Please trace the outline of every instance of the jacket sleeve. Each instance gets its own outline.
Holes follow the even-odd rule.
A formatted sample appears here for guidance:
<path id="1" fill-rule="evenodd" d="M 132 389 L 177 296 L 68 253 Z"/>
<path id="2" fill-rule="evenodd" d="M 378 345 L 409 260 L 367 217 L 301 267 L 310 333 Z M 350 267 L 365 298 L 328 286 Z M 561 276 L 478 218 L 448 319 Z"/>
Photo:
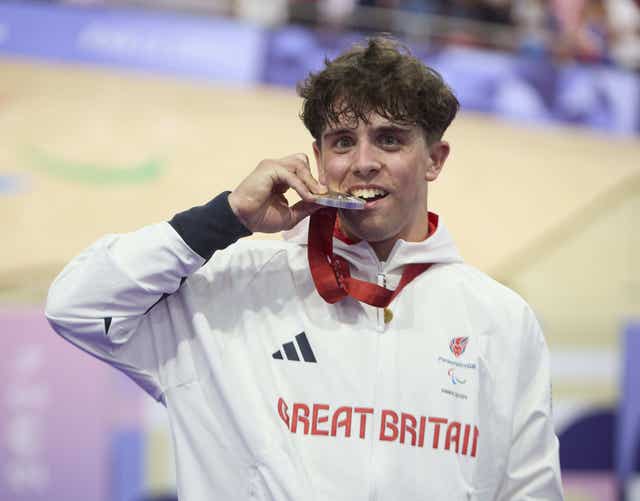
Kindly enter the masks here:
<path id="1" fill-rule="evenodd" d="M 150 225 L 132 233 L 104 236 L 71 261 L 56 278 L 50 287 L 46 303 L 45 314 L 53 329 L 75 345 L 123 371 L 158 400 L 162 400 L 163 386 L 158 376 L 160 343 L 172 342 L 170 334 L 167 340 L 154 339 L 154 335 L 171 329 L 171 325 L 154 325 L 152 317 L 155 305 L 165 297 L 176 292 L 185 278 L 196 271 L 218 250 L 223 249 L 241 237 L 251 234 L 237 219 L 228 204 L 228 191 L 204 205 L 179 213 L 168 222 Z"/>
<path id="2" fill-rule="evenodd" d="M 511 442 L 506 473 L 497 497 L 497 501 L 558 501 L 563 500 L 559 461 L 559 442 L 553 429 L 549 353 L 541 329 L 532 311 L 527 308 L 524 320 L 524 335 L 517 370 L 518 377 Z"/>

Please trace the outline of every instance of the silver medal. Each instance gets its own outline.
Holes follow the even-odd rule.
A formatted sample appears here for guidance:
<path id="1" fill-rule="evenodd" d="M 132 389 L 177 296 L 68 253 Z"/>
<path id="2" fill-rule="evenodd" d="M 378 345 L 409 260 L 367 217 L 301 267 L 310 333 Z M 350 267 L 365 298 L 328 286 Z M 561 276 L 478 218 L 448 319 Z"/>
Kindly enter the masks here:
<path id="1" fill-rule="evenodd" d="M 366 202 L 359 198 L 346 194 L 334 192 L 330 192 L 323 195 L 316 195 L 315 203 L 320 205 L 342 209 L 346 209 L 359 210 L 364 209 Z"/>

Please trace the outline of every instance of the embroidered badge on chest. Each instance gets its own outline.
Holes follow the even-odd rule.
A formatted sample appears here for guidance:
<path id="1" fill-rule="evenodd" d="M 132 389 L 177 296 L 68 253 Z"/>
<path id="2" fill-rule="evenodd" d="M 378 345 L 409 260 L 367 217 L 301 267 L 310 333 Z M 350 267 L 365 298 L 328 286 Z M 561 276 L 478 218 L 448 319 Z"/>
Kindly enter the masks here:
<path id="1" fill-rule="evenodd" d="M 469 339 L 469 337 L 455 337 L 457 338 L 452 338 L 449 344 L 449 348 L 456 358 L 462 355 L 466 349 Z"/>
<path id="2" fill-rule="evenodd" d="M 472 361 L 458 360 L 464 353 L 469 343 L 470 337 L 467 336 L 463 337 L 455 337 L 450 339 L 449 345 L 449 349 L 455 358 L 451 358 L 439 356 L 437 361 L 446 366 L 447 384 L 440 389 L 442 393 L 464 400 L 468 400 L 468 394 L 460 392 L 461 386 L 465 385 L 469 381 L 468 377 L 472 377 L 472 373 L 476 370 L 476 363 Z M 454 386 L 457 390 L 452 390 Z"/>

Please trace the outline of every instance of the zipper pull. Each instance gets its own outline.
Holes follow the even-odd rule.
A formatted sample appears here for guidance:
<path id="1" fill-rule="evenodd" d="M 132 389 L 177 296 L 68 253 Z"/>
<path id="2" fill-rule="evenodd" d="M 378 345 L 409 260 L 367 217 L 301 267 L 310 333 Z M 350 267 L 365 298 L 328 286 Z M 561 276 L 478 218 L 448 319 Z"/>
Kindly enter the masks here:
<path id="1" fill-rule="evenodd" d="M 385 328 L 385 308 L 377 308 L 377 332 L 384 332 Z M 386 287 L 386 277 L 384 273 L 381 272 L 377 274 L 377 285 L 382 287 Z"/>

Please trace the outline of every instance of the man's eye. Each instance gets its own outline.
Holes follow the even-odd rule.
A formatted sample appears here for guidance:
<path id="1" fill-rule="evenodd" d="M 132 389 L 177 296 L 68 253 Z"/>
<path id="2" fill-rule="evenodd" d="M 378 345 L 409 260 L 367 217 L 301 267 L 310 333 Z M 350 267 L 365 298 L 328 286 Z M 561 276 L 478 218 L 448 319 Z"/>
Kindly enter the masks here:
<path id="1" fill-rule="evenodd" d="M 395 146 L 399 144 L 399 141 L 397 137 L 393 135 L 384 135 L 379 138 L 380 143 L 384 146 Z"/>
<path id="2" fill-rule="evenodd" d="M 335 143 L 336 148 L 347 148 L 353 145 L 353 142 L 351 138 L 346 136 L 345 136 L 338 138 Z"/>

